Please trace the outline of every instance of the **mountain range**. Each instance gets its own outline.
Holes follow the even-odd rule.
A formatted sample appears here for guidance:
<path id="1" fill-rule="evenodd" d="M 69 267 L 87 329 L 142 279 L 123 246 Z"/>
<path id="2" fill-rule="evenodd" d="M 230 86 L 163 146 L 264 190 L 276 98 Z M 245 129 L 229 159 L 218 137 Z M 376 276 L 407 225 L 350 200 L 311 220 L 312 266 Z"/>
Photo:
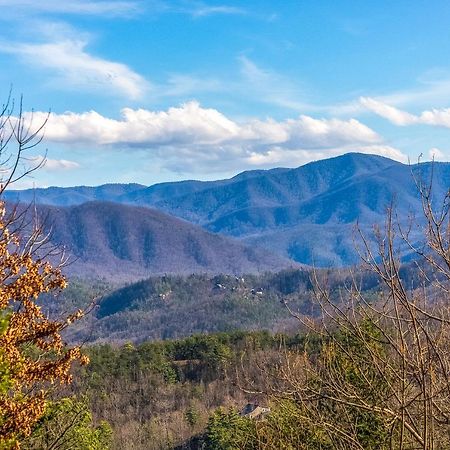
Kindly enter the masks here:
<path id="1" fill-rule="evenodd" d="M 238 239 L 249 248 L 262 248 L 282 258 L 288 258 L 300 263 L 322 266 L 341 266 L 357 262 L 354 227 L 357 222 L 364 232 L 370 233 L 371 225 L 383 223 L 387 208 L 393 201 L 399 216 L 405 218 L 412 214 L 420 216 L 421 204 L 416 185 L 417 179 L 428 183 L 433 177 L 433 194 L 436 199 L 443 199 L 450 186 L 450 163 L 423 163 L 412 165 L 403 164 L 381 156 L 350 153 L 342 156 L 310 163 L 297 168 L 247 171 L 225 180 L 211 181 L 188 181 L 164 183 L 148 186 L 133 184 L 114 184 L 92 187 L 52 188 L 5 192 L 5 199 L 14 202 L 27 202 L 71 208 L 90 202 L 113 202 L 103 207 L 98 203 L 90 207 L 91 214 L 113 208 L 118 220 L 120 208 L 139 207 L 132 222 L 137 234 L 141 233 L 140 217 L 152 208 L 183 220 L 179 224 L 199 226 L 214 235 L 206 234 L 198 241 L 210 236 L 226 235 Z M 74 231 L 71 242 L 78 248 L 77 233 L 83 236 L 81 232 Z M 106 226 L 104 221 L 90 221 L 102 226 Z"/>

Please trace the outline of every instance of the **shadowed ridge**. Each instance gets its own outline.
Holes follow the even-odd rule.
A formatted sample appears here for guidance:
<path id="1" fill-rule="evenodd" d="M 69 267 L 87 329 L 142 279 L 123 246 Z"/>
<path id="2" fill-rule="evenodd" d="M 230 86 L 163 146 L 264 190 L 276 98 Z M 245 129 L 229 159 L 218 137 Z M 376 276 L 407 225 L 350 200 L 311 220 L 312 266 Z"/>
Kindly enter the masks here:
<path id="1" fill-rule="evenodd" d="M 292 265 L 290 261 L 264 250 L 251 248 L 239 242 L 223 236 L 213 234 L 195 225 L 153 209 L 107 202 L 91 202 L 71 207 L 39 207 L 39 214 L 46 218 L 47 226 L 52 229 L 52 242 L 64 245 L 75 260 L 67 269 L 70 273 L 86 277 L 101 277 L 117 279 L 134 279 L 153 274 L 219 273 L 239 274 L 245 272 L 254 273 L 275 270 Z"/>

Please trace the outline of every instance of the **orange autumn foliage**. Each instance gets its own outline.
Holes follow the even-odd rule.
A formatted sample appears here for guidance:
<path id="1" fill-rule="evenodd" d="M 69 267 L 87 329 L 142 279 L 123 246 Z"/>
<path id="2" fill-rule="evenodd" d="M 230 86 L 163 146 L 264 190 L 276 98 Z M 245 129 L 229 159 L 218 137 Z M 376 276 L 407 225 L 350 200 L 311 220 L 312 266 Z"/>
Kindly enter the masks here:
<path id="1" fill-rule="evenodd" d="M 60 290 L 66 288 L 66 281 L 59 268 L 39 258 L 29 240 L 23 246 L 17 232 L 11 232 L 11 221 L 6 218 L 4 202 L 0 202 L 0 317 L 5 325 L 0 330 L 0 448 L 20 448 L 20 438 L 30 435 L 35 424 L 45 413 L 47 392 L 51 383 L 71 383 L 70 370 L 73 362 L 78 361 L 83 364 L 89 361 L 82 355 L 79 347 L 68 347 L 62 340 L 61 331 L 68 325 L 82 316 L 83 312 L 79 311 L 61 320 L 52 320 L 44 314 L 37 302 L 38 297 L 42 294 Z"/>

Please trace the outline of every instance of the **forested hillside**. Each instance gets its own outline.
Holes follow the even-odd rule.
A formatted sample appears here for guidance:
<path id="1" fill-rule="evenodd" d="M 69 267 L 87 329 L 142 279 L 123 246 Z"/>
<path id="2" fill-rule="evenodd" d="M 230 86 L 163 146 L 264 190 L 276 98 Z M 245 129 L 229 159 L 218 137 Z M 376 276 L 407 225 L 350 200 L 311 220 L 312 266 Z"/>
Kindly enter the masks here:
<path id="1" fill-rule="evenodd" d="M 38 206 L 37 212 L 45 231 L 50 233 L 50 243 L 64 248 L 69 262 L 65 269 L 65 274 L 87 278 L 105 278 L 114 282 L 130 281 L 156 274 L 223 273 L 231 274 L 254 273 L 279 270 L 290 266 L 295 267 L 296 263 L 263 249 L 250 247 L 234 239 L 208 232 L 200 227 L 162 212 L 152 209 L 107 202 L 89 202 L 78 206 L 66 207 Z M 34 209 L 29 209 L 28 214 L 34 214 Z"/>
<path id="2" fill-rule="evenodd" d="M 59 311 L 86 307 L 94 298 L 97 306 L 82 320 L 67 331 L 66 338 L 78 342 L 108 342 L 112 343 L 137 342 L 153 339 L 179 338 L 198 333 L 226 332 L 236 330 L 267 330 L 276 331 L 297 330 L 298 324 L 288 311 L 286 305 L 292 310 L 310 316 L 317 314 L 312 281 L 316 276 L 328 286 L 334 298 L 338 299 L 352 283 L 353 275 L 351 271 L 321 270 L 314 273 L 310 270 L 289 269 L 279 272 L 260 275 L 249 274 L 240 276 L 221 275 L 159 276 L 120 286 L 98 281 L 74 280 L 57 298 L 49 297 L 43 299 L 45 308 L 55 314 Z M 379 279 L 369 273 L 359 273 L 357 278 L 363 291 L 368 295 L 379 285 Z M 406 267 L 403 276 L 412 287 L 415 281 L 411 276 L 411 270 Z"/>
<path id="3" fill-rule="evenodd" d="M 106 420 L 113 429 L 112 448 L 119 450 L 199 449 L 206 438 L 205 431 L 209 416 L 219 407 L 241 409 L 249 401 L 267 401 L 263 395 L 244 394 L 235 384 L 237 380 L 235 374 L 242 364 L 241 358 L 245 357 L 244 365 L 256 380 L 262 378 L 257 368 L 252 366 L 258 355 L 268 357 L 284 341 L 289 347 L 297 345 L 299 339 L 272 335 L 262 332 L 247 333 L 233 332 L 207 336 L 195 335 L 182 340 L 144 343 L 135 347 L 129 344 L 119 347 L 113 347 L 107 344 L 87 348 L 91 362 L 89 366 L 76 372 L 75 381 L 68 394 L 87 394 L 89 406 L 92 410 L 95 422 Z"/>

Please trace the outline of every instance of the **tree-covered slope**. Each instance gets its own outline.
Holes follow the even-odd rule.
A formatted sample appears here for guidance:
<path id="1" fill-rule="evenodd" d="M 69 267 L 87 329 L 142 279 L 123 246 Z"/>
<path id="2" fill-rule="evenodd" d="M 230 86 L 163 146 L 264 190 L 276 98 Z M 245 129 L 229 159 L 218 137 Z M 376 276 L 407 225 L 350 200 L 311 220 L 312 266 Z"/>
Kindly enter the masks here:
<path id="1" fill-rule="evenodd" d="M 103 277 L 114 280 L 131 280 L 154 274 L 222 273 L 235 274 L 260 272 L 277 270 L 293 265 L 289 260 L 271 254 L 267 251 L 246 246 L 238 241 L 208 232 L 200 227 L 153 209 L 131 206 L 108 202 L 91 202 L 71 207 L 48 207 L 40 206 L 38 210 L 47 229 L 51 231 L 51 243 L 64 246 L 71 261 L 65 270 L 70 274 L 85 277 Z"/>
<path id="2" fill-rule="evenodd" d="M 90 298 L 98 298 L 97 306 L 89 316 L 70 330 L 70 339 L 75 341 L 106 342 L 141 342 L 147 340 L 184 337 L 196 333 L 208 333 L 235 330 L 256 330 L 263 329 L 275 331 L 288 329 L 292 326 L 297 327 L 298 323 L 289 313 L 285 305 L 289 305 L 290 309 L 312 316 L 318 312 L 313 305 L 314 294 L 311 281 L 313 275 L 310 269 L 288 269 L 275 273 L 242 276 L 195 274 L 187 276 L 155 276 L 130 284 L 119 286 L 98 285 L 79 281 L 63 293 L 59 301 L 47 300 L 47 307 L 59 308 L 80 307 L 80 298 L 84 295 L 86 304 Z M 340 291 L 351 284 L 352 274 L 348 271 L 334 270 L 318 271 L 314 276 L 325 281 L 337 300 Z M 367 291 L 379 285 L 377 278 L 367 273 L 359 275 L 362 290 Z"/>

